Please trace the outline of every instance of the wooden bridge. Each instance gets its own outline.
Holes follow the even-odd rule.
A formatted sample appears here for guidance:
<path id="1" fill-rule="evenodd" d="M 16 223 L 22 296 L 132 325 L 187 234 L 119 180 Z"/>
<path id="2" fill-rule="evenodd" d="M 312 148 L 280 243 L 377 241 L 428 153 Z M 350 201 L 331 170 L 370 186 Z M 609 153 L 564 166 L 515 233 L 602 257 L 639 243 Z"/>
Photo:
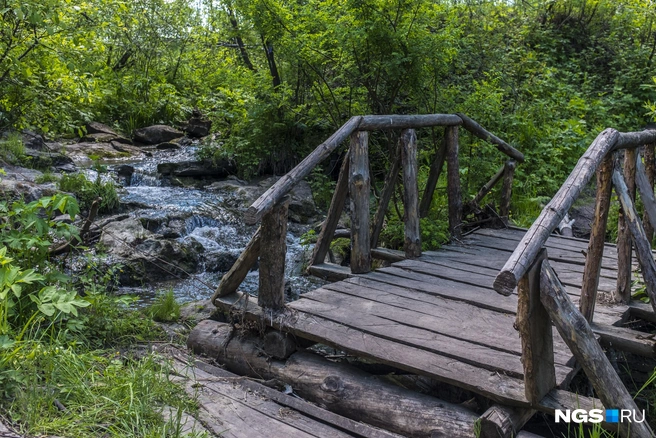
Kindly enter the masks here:
<path id="1" fill-rule="evenodd" d="M 654 147 L 656 131 L 621 133 L 610 128 L 601 133 L 581 158 L 574 170 L 528 231 L 507 225 L 514 170 L 524 155 L 461 113 L 419 116 L 355 116 L 257 200 L 246 213 L 246 222 L 261 225 L 212 298 L 217 308 L 312 342 L 324 344 L 396 369 L 431 378 L 488 398 L 493 405 L 480 416 L 488 436 L 513 436 L 537 410 L 553 414 L 555 409 L 637 408 L 599 344 L 654 358 L 656 343 L 640 332 L 621 327 L 628 319 L 640 318 L 656 323 L 653 307 L 631 300 L 632 246 L 652 304 L 656 303 L 656 266 L 650 244 L 656 221 L 656 202 L 654 198 Z M 351 146 L 343 164 L 328 214 L 314 249 L 309 273 L 334 281 L 290 303 L 283 302 L 288 191 L 349 137 Z M 457 137 L 461 127 L 494 145 L 510 158 L 470 203 L 461 200 Z M 449 222 L 453 242 L 436 251 L 421 251 L 420 217 L 427 215 L 444 162 L 446 162 Z M 371 219 L 368 131 L 401 129 L 397 151 Z M 552 234 L 596 171 L 597 177 L 596 213 L 590 241 Z M 379 236 L 400 173 L 402 177 L 405 231 L 404 252 L 378 247 Z M 417 182 L 417 140 L 414 128 L 444 126 L 444 144 L 436 154 L 421 199 Z M 463 212 L 474 211 L 496 183 L 502 182 L 499 213 L 504 229 L 477 229 L 464 234 Z M 328 250 L 348 198 L 350 203 L 351 267 L 329 264 Z M 618 245 L 604 244 L 612 186 L 622 204 Z M 600 399 L 586 397 L 567 391 L 570 380 L 582 367 Z M 258 299 L 237 291 L 240 283 L 259 257 L 260 277 Z M 653 436 L 647 423 L 603 424 L 631 438 Z M 636 185 L 645 208 L 644 226 L 634 207 Z M 372 259 L 383 260 L 379 269 L 372 270 Z M 645 144 L 645 163 L 637 151 Z M 623 173 L 617 158 L 623 153 Z M 598 291 L 607 298 L 598 300 Z"/>

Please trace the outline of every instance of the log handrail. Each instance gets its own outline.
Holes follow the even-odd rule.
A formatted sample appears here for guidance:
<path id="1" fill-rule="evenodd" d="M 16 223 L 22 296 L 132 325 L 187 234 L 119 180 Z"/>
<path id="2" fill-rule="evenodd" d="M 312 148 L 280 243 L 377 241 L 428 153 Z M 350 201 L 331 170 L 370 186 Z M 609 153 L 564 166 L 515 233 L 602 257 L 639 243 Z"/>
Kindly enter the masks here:
<path id="1" fill-rule="evenodd" d="M 578 197 L 583 189 L 590 181 L 604 158 L 614 151 L 621 149 L 630 149 L 639 147 L 645 144 L 656 142 L 656 130 L 646 130 L 638 132 L 621 133 L 614 129 L 608 128 L 599 134 L 577 163 L 572 172 L 558 191 L 523 237 L 519 244 L 495 279 L 494 288 L 498 293 L 508 296 L 513 292 L 519 280 L 527 271 L 535 259 L 539 251 Z"/>

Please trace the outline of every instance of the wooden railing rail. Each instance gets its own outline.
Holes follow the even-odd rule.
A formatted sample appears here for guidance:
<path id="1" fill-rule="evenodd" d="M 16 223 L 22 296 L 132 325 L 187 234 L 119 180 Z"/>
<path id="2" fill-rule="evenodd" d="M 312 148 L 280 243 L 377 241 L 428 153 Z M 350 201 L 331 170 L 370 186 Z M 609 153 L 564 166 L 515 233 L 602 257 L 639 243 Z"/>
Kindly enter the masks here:
<path id="1" fill-rule="evenodd" d="M 367 273 L 371 268 L 372 249 L 377 248 L 389 203 L 394 195 L 399 173 L 403 176 L 403 195 L 405 235 L 404 246 L 407 258 L 415 258 L 421 255 L 420 218 L 427 215 L 445 161 L 447 169 L 449 231 L 455 237 L 461 236 L 463 205 L 461 197 L 458 153 L 459 145 L 459 125 L 477 137 L 489 142 L 510 158 L 492 183 L 488 183 L 475 199 L 478 204 L 496 183 L 503 180 L 500 212 L 503 217 L 508 215 L 512 190 L 512 183 L 516 163 L 525 161 L 523 154 L 463 114 L 432 114 L 428 115 L 372 115 L 351 117 L 348 121 L 289 172 L 281 178 L 251 205 L 243 217 L 247 224 L 263 223 L 231 269 L 223 278 L 211 300 L 234 293 L 249 271 L 260 258 L 259 304 L 274 310 L 283 307 L 285 245 L 283 224 L 287 219 L 286 196 L 297 183 L 308 175 L 314 167 L 330 155 L 345 139 L 350 138 L 350 146 L 344 159 L 328 213 L 320 232 L 310 262 L 310 267 L 323 264 L 326 258 L 347 198 L 351 200 L 351 251 L 350 264 L 352 273 Z M 368 145 L 369 131 L 402 129 L 396 154 L 389 169 L 372 224 L 370 214 L 370 197 L 371 187 Z M 432 162 L 427 184 L 420 201 L 417 177 L 418 169 L 416 128 L 444 126 L 444 142 Z"/>
<path id="2" fill-rule="evenodd" d="M 645 144 L 656 142 L 656 130 L 647 130 L 639 132 L 622 133 L 610 128 L 603 131 L 594 141 L 581 158 L 565 182 L 544 209 L 524 236 L 515 250 L 495 279 L 494 287 L 497 292 L 504 295 L 510 295 L 516 286 L 520 278 L 525 274 L 550 235 L 555 229 L 578 197 L 583 189 L 590 181 L 604 159 L 612 152 L 621 149 L 634 149 Z"/>

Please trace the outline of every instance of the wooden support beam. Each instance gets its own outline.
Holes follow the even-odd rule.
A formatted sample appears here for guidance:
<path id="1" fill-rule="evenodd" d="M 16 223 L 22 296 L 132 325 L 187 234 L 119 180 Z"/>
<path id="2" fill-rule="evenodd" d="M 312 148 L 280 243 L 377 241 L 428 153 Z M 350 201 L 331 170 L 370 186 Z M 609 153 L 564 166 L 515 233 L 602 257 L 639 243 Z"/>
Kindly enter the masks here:
<path id="1" fill-rule="evenodd" d="M 458 153 L 459 147 L 458 126 L 450 126 L 445 128 L 447 173 L 448 210 L 449 224 L 449 231 L 452 237 L 459 238 L 461 234 L 462 214 L 462 202 L 459 169 L 459 160 Z"/>
<path id="2" fill-rule="evenodd" d="M 368 131 L 377 130 L 420 128 L 436 126 L 445 126 L 458 125 L 462 124 L 461 118 L 454 114 L 430 114 L 428 115 L 370 115 L 364 116 L 362 121 L 359 126 L 359 129 Z"/>
<path id="3" fill-rule="evenodd" d="M 413 129 L 403 130 L 401 135 L 404 196 L 404 235 L 405 233 L 404 247 L 405 253 L 407 258 L 415 258 L 421 256 L 421 236 L 419 216 L 418 197 L 418 185 L 417 174 L 418 170 L 417 155 L 417 140 L 415 131 Z"/>
<path id="4" fill-rule="evenodd" d="M 618 259 L 617 287 L 613 294 L 616 301 L 626 303 L 630 302 L 631 290 L 632 260 L 632 246 L 631 233 L 627 225 L 625 217 L 628 213 L 622 208 L 619 209 L 617 245 Z M 625 149 L 624 154 L 624 178 L 632 204 L 635 200 L 636 192 L 635 176 L 637 153 L 636 149 Z"/>
<path id="5" fill-rule="evenodd" d="M 520 162 L 524 162 L 525 159 L 523 154 L 498 137 L 484 129 L 483 127 L 473 120 L 461 113 L 456 113 L 462 120 L 463 127 L 476 136 L 496 146 L 499 151 Z"/>
<path id="6" fill-rule="evenodd" d="M 295 185 L 309 174 L 315 167 L 319 163 L 329 156 L 337 147 L 357 129 L 362 119 L 362 116 L 355 116 L 350 119 L 323 143 L 320 145 L 293 169 L 277 181 L 248 208 L 244 216 L 244 220 L 246 224 L 252 225 L 258 222 L 266 212 L 273 208 L 291 189 Z"/>
<path id="7" fill-rule="evenodd" d="M 654 185 L 656 181 L 656 144 L 652 143 L 644 146 L 643 155 L 645 164 L 644 166 L 646 173 L 648 184 L 651 193 L 654 194 Z M 648 213 L 646 208 L 643 214 L 643 222 L 648 240 L 651 242 L 653 241 L 655 227 L 651 223 L 652 220 L 656 221 L 656 218 L 648 218 Z M 641 193 L 641 197 L 643 197 L 642 192 Z"/>
<path id="8" fill-rule="evenodd" d="M 504 175 L 505 171 L 505 163 L 490 180 L 482 187 L 469 204 L 469 205 L 472 210 L 477 209 L 480 202 L 501 179 Z"/>
<path id="9" fill-rule="evenodd" d="M 260 253 L 260 249 L 261 227 L 258 228 L 243 251 L 227 273 L 223 276 L 219 285 L 211 298 L 213 304 L 217 298 L 225 296 L 235 292 L 243 281 L 248 273 L 257 261 Z"/>
<path id="10" fill-rule="evenodd" d="M 547 249 L 542 249 L 528 271 L 520 280 L 518 286 L 518 296 L 517 325 L 522 345 L 522 362 L 524 370 L 524 382 L 527 401 L 536 406 L 548 392 L 556 386 L 553 345 L 552 328 L 548 313 L 540 301 L 540 271 L 542 263 L 547 260 Z"/>
<path id="11" fill-rule="evenodd" d="M 616 407 L 623 409 L 638 409 L 633 399 L 616 373 L 596 339 L 594 334 L 589 324 L 573 304 L 549 263 L 546 259 L 542 264 L 540 279 L 541 301 L 547 310 L 559 333 L 581 365 L 605 408 Z M 623 437 L 644 438 L 652 437 L 653 433 L 647 423 L 627 422 L 618 423 Z"/>
<path id="12" fill-rule="evenodd" d="M 615 169 L 613 176 L 613 183 L 625 216 L 625 220 L 634 244 L 641 271 L 652 306 L 656 312 L 656 264 L 651 250 L 651 246 L 648 240 L 636 211 L 627 186 L 619 170 Z M 630 300 L 630 290 L 627 302 Z"/>
<path id="13" fill-rule="evenodd" d="M 650 181 L 645 168 L 640 158 L 639 157 L 636 166 L 636 185 L 642 201 L 644 209 L 643 220 L 643 224 L 648 242 L 651 243 L 653 236 L 653 231 L 656 227 L 656 200 L 654 196 L 654 190 L 653 185 Z"/>
<path id="14" fill-rule="evenodd" d="M 382 231 L 385 219 L 385 215 L 394 192 L 395 186 L 399 173 L 401 165 L 401 139 L 399 139 L 395 156 L 391 163 L 390 167 L 385 179 L 384 186 L 379 199 L 374 221 L 374 225 L 371 236 L 371 248 L 377 248 L 380 234 Z"/>
<path id="15" fill-rule="evenodd" d="M 338 179 L 328 212 L 316 242 L 310 262 L 310 266 L 320 264 L 324 262 L 332 241 L 348 195 L 349 167 L 349 154 L 348 150 L 343 159 Z"/>
<path id="16" fill-rule="evenodd" d="M 446 154 L 446 137 L 444 137 L 443 143 L 439 148 L 431 164 L 429 174 L 420 204 L 419 211 L 420 218 L 427 217 L 429 212 L 435 190 L 445 162 Z"/>
<path id="17" fill-rule="evenodd" d="M 612 192 L 612 185 L 611 181 L 614 165 L 613 159 L 610 154 L 602 162 L 597 171 L 597 184 L 595 211 L 584 269 L 581 293 L 580 308 L 581 312 L 588 322 L 592 322 L 595 308 L 598 286 L 605 243 L 606 230 Z"/>
<path id="18" fill-rule="evenodd" d="M 516 166 L 516 161 L 510 160 L 505 163 L 504 168 L 504 173 L 502 189 L 501 193 L 500 216 L 507 218 L 509 217 L 510 208 L 512 197 L 512 184 L 515 170 Z"/>
<path id="19" fill-rule="evenodd" d="M 263 216 L 261 227 L 258 302 L 262 307 L 276 311 L 284 308 L 284 293 L 285 275 L 284 277 L 287 244 L 286 246 L 289 197 L 285 197 Z"/>
<path id="20" fill-rule="evenodd" d="M 494 288 L 498 293 L 508 296 L 512 293 L 518 281 L 525 273 L 553 231 L 563 218 L 579 195 L 581 191 L 589 182 L 602 160 L 614 146 L 619 136 L 619 132 L 610 128 L 602 131 L 580 159 L 570 175 L 527 232 L 496 278 L 494 284 Z"/>
<path id="21" fill-rule="evenodd" d="M 494 404 L 480 417 L 481 425 L 480 438 L 515 438 L 520 430 L 537 411 L 533 409 L 511 407 L 498 404 Z"/>
<path id="22" fill-rule="evenodd" d="M 656 130 L 652 129 L 646 129 L 646 130 L 634 132 L 625 133 L 621 133 L 617 143 L 613 149 L 618 149 L 635 148 L 640 147 L 646 144 L 656 143 Z"/>
<path id="23" fill-rule="evenodd" d="M 366 273 L 370 271 L 371 264 L 370 245 L 370 231 L 369 227 L 370 213 L 369 207 L 370 199 L 370 183 L 368 149 L 368 131 L 357 131 L 351 135 L 350 146 L 350 160 L 349 183 L 351 203 L 351 235 L 352 243 L 350 267 L 352 273 Z"/>

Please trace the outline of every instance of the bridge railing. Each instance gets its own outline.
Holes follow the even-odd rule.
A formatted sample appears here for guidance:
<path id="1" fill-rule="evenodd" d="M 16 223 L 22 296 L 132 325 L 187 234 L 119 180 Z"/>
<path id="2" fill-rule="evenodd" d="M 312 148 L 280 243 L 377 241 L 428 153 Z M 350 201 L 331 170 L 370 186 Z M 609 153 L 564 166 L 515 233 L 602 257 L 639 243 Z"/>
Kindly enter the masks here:
<path id="1" fill-rule="evenodd" d="M 317 267 L 324 264 L 347 198 L 351 201 L 350 209 L 351 267 L 352 274 L 370 272 L 372 255 L 376 251 L 389 203 L 394 194 L 399 174 L 402 173 L 406 257 L 413 258 L 421 256 L 421 241 L 420 218 L 427 216 L 443 166 L 446 161 L 449 229 L 454 238 L 461 235 L 463 211 L 476 211 L 478 205 L 494 186 L 503 180 L 499 213 L 507 218 L 512 191 L 512 182 L 516 164 L 524 161 L 524 155 L 504 141 L 486 130 L 476 122 L 463 114 L 432 114 L 428 115 L 374 115 L 353 117 L 289 172 L 282 177 L 249 207 L 245 214 L 245 223 L 252 225 L 262 223 L 239 258 L 222 280 L 211 301 L 235 292 L 248 272 L 259 259 L 260 274 L 258 297 L 259 306 L 279 311 L 284 305 L 284 280 L 288 195 L 292 188 L 348 139 L 349 148 L 343 162 L 327 216 L 322 225 L 310 262 L 309 272 L 318 273 Z M 482 187 L 473 200 L 463 205 L 460 185 L 459 148 L 459 130 L 461 126 L 474 135 L 492 144 L 510 158 L 492 179 Z M 368 145 L 369 132 L 379 130 L 401 130 L 395 155 L 391 161 L 373 220 L 370 216 L 370 202 L 371 182 Z M 426 186 L 420 199 L 417 178 L 418 169 L 416 128 L 444 127 L 444 141 L 432 161 Z"/>
<path id="2" fill-rule="evenodd" d="M 517 325 L 522 343 L 522 355 L 526 396 L 531 403 L 538 403 L 555 385 L 552 328 L 553 323 L 584 370 L 605 407 L 637 410 L 635 403 L 600 347 L 591 328 L 598 287 L 613 185 L 621 206 L 617 246 L 618 260 L 618 283 L 614 298 L 627 304 L 631 297 L 631 255 L 634 247 L 652 306 L 656 312 L 656 266 L 651 246 L 653 231 L 656 227 L 656 202 L 654 198 L 654 176 L 656 172 L 654 157 L 655 130 L 621 133 L 613 129 L 605 129 L 592 143 L 562 186 L 527 232 L 495 280 L 494 289 L 502 295 L 509 295 L 517 288 L 518 300 Z M 574 305 L 549 263 L 544 244 L 596 172 L 597 178 L 595 214 L 585 263 L 579 309 Z M 654 434 L 646 423 L 623 423 L 618 425 L 621 435 L 628 437 L 650 437 Z M 636 185 L 643 203 L 646 231 L 635 207 Z M 622 149 L 624 154 L 623 172 L 620 167 L 619 154 Z M 645 165 L 637 149 L 644 145 Z"/>

